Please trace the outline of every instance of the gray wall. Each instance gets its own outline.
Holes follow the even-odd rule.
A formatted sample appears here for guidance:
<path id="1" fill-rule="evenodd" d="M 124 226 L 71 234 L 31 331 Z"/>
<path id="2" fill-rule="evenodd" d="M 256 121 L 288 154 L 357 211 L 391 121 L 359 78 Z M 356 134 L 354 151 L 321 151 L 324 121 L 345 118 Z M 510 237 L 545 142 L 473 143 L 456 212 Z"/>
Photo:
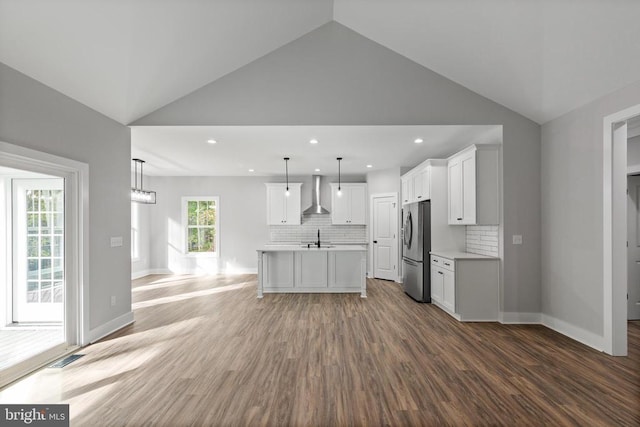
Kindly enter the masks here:
<path id="1" fill-rule="evenodd" d="M 136 125 L 451 125 L 503 125 L 504 193 L 504 233 L 505 237 L 503 310 L 509 312 L 540 312 L 540 126 L 518 114 L 475 93 L 336 23 L 332 22 L 175 102 L 137 121 Z M 524 244 L 515 248 L 510 243 L 512 234 L 524 235 Z"/>
<path id="2" fill-rule="evenodd" d="M 636 137 L 628 139 L 628 149 L 627 162 L 628 166 L 634 166 L 640 169 L 640 136 L 636 136 Z"/>
<path id="3" fill-rule="evenodd" d="M 22 74 L 0 63 L 0 140 L 9 143 L 64 157 L 89 164 L 89 174 L 90 212 L 89 216 L 90 244 L 89 250 L 90 262 L 90 327 L 93 329 L 131 311 L 130 266 L 130 129 L 98 113 Z M 123 236 L 124 246 L 116 248 L 110 248 L 110 236 Z M 118 301 L 114 307 L 110 307 L 110 298 L 113 294 Z"/>
<path id="4" fill-rule="evenodd" d="M 378 193 L 390 193 L 395 192 L 398 196 L 398 201 L 400 204 L 401 191 L 400 168 L 391 168 L 382 170 L 369 172 L 366 176 L 366 180 L 368 185 L 368 190 L 370 195 Z"/>
<path id="5" fill-rule="evenodd" d="M 603 335 L 603 157 L 603 119 L 607 116 L 640 103 L 640 82 L 613 93 L 545 124 L 542 128 L 542 307 L 543 313 L 595 334 Z"/>

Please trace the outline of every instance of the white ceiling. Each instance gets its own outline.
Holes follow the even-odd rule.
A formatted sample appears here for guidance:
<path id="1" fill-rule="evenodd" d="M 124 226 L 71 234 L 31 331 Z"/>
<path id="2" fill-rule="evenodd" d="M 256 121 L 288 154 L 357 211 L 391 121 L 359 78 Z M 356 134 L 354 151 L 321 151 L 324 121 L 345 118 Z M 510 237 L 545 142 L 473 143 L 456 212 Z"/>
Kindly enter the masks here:
<path id="1" fill-rule="evenodd" d="M 541 124 L 640 79 L 640 0 L 455 0 L 397 1 L 335 0 L 334 19 L 357 32 L 476 92 L 481 94 Z"/>
<path id="2" fill-rule="evenodd" d="M 123 124 L 127 124 L 225 75 L 330 21 L 332 17 L 332 0 L 113 0 L 26 0 L 22 1 L 0 0 L 0 61 Z"/>
<path id="3" fill-rule="evenodd" d="M 341 172 L 346 175 L 363 175 L 368 172 L 396 167 L 414 166 L 427 158 L 445 158 L 472 143 L 502 143 L 502 126 L 194 126 L 190 127 L 142 126 L 132 128 L 132 139 L 136 141 L 132 149 L 132 157 L 146 160 L 144 175 L 191 176 L 210 176 L 283 175 L 285 170 L 284 157 L 290 157 L 289 170 L 290 175 L 337 175 L 338 163 L 336 157 L 343 157 Z M 420 136 L 425 141 L 418 145 L 413 141 Z M 309 144 L 311 138 L 318 139 L 318 144 Z M 216 139 L 216 144 L 208 144 L 207 139 Z"/>
<path id="4" fill-rule="evenodd" d="M 0 0 L 0 61 L 124 124 L 129 123 L 235 70 L 333 19 L 371 39 L 457 82 L 538 122 L 543 123 L 579 106 L 638 80 L 640 65 L 640 0 L 455 0 L 375 0 L 115 0 Z"/>

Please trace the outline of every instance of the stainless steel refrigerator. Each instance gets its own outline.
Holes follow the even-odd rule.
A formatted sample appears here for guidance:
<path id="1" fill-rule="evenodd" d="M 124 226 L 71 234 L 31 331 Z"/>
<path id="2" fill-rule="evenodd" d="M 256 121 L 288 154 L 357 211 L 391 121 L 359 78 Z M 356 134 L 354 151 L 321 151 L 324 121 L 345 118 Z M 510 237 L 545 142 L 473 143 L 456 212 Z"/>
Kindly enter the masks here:
<path id="1" fill-rule="evenodd" d="M 421 302 L 431 302 L 430 291 L 430 266 L 429 253 L 431 249 L 431 216 L 430 201 L 424 201 L 409 204 L 404 206 L 403 211 L 403 263 L 402 267 L 403 281 L 403 288 L 406 293 L 415 300 Z"/>

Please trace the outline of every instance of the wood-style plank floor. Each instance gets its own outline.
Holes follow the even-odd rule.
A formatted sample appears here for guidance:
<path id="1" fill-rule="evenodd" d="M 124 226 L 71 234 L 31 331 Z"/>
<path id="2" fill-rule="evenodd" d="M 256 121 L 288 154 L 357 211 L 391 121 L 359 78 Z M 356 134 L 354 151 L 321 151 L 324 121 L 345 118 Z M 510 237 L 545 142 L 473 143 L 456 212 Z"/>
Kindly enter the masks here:
<path id="1" fill-rule="evenodd" d="M 541 326 L 488 323 L 459 323 L 434 306 L 412 302 L 395 283 L 369 279 L 368 299 L 362 299 L 357 295 L 271 294 L 257 300 L 255 275 L 227 277 L 150 276 L 133 282 L 133 295 L 136 323 L 81 351 L 87 355 L 63 369 L 46 369 L 0 392 L 0 402 L 71 403 L 72 426 L 121 425 L 197 426 L 202 425 L 338 426 L 465 425 L 582 425 L 640 426 L 640 322 L 629 322 L 629 357 L 614 359 Z"/>

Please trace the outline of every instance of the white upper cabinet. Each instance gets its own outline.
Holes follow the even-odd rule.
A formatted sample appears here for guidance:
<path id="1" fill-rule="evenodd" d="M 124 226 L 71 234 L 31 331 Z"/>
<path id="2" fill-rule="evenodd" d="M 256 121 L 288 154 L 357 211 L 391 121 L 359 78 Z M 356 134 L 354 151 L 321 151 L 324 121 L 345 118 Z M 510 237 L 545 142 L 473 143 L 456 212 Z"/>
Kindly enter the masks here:
<path id="1" fill-rule="evenodd" d="M 431 170 L 431 165 L 423 163 L 401 177 L 402 187 L 402 205 L 406 204 L 430 199 L 430 194 L 431 184 L 430 180 Z"/>
<path id="2" fill-rule="evenodd" d="M 337 225 L 366 225 L 366 184 L 362 183 L 341 183 L 341 195 L 338 195 L 338 183 L 330 183 L 332 204 L 331 210 L 332 224 Z"/>
<path id="3" fill-rule="evenodd" d="M 414 201 L 421 201 L 430 199 L 430 175 L 431 167 L 427 166 L 421 169 L 413 175 L 413 185 L 414 191 L 413 193 Z"/>
<path id="4" fill-rule="evenodd" d="M 402 188 L 401 187 L 402 195 L 402 203 L 403 205 L 407 204 L 411 202 L 413 197 L 413 191 L 409 191 L 413 189 L 413 181 L 411 176 L 404 176 L 401 178 Z"/>
<path id="5" fill-rule="evenodd" d="M 289 196 L 286 195 L 286 184 L 276 183 L 267 183 L 267 225 L 297 225 L 301 224 L 301 183 L 289 183 Z"/>
<path id="6" fill-rule="evenodd" d="M 448 192 L 449 224 L 472 225 L 499 225 L 499 146 L 493 145 L 473 145 L 449 158 L 448 163 Z"/>

